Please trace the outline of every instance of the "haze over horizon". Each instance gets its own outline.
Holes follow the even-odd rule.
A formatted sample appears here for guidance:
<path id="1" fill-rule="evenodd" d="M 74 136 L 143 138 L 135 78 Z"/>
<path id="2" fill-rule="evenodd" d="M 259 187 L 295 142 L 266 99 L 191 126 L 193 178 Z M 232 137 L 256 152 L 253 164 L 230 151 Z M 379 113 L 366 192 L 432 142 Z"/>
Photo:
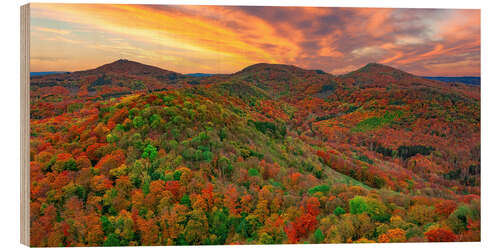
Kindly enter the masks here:
<path id="1" fill-rule="evenodd" d="M 95 68 L 122 58 L 182 73 L 233 73 L 255 63 L 270 63 L 289 64 L 308 69 L 320 69 L 333 74 L 341 74 L 355 70 L 371 62 L 382 63 L 416 75 L 429 76 L 480 76 L 480 10 L 425 9 L 341 8 L 287 7 L 252 7 L 148 5 L 58 4 L 31 4 L 31 68 L 32 72 L 53 71 L 75 71 Z"/>
<path id="2" fill-rule="evenodd" d="M 82 71 L 80 70 L 71 71 L 67 70 L 58 70 L 54 71 L 31 71 L 30 73 L 34 76 L 38 75 L 38 73 L 42 73 L 41 75 L 45 75 L 43 73 L 70 73 L 78 71 Z M 447 77 L 451 78 L 466 77 L 479 77 L 480 79 L 480 76 L 470 76 L 466 75 L 460 76 L 441 76 L 437 75 L 433 76 L 429 76 L 419 75 L 422 77 L 442 77 L 447 78 Z M 216 73 L 194 72 L 189 72 L 187 73 L 183 73 L 181 74 L 190 75 L 200 74 L 207 75 L 211 75 L 224 74 L 226 73 Z M 105 65 L 114 63 L 121 60 L 129 61 L 133 61 L 125 58 L 121 58 L 112 62 L 106 63 L 95 68 L 98 68 Z M 369 64 L 375 63 L 374 62 L 370 62 L 358 68 L 348 72 L 342 73 L 346 74 L 357 70 Z M 234 72 L 230 72 L 227 74 L 235 73 L 238 71 L 242 70 L 255 64 L 252 64 Z M 163 68 L 159 66 L 153 65 L 147 65 L 150 66 L 157 67 L 164 70 L 168 70 L 168 68 Z M 82 69 L 85 70 L 90 70 L 94 69 L 94 68 L 91 68 L 87 69 Z M 320 69 L 306 69 L 309 70 L 322 70 Z M 394 68 L 398 71 L 400 69 Z M 261 63 L 256 63 L 256 64 L 260 64 Z M 411 72 L 406 72 L 409 73 L 413 73 Z M 338 75 L 342 75 L 343 74 L 338 74 Z"/>

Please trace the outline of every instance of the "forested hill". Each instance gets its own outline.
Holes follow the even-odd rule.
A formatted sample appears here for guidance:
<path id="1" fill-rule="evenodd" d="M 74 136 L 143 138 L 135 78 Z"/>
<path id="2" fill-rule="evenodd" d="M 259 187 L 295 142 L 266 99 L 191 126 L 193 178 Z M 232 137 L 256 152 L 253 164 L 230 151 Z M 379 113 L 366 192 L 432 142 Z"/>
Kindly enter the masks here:
<path id="1" fill-rule="evenodd" d="M 320 70 L 308 70 L 289 65 L 257 64 L 228 75 L 189 76 L 126 60 L 121 60 L 92 70 L 63 74 L 31 77 L 31 246 L 77 246 L 312 243 L 438 241 L 480 241 L 480 86 L 446 83 L 423 78 L 380 64 L 371 64 L 348 74 L 335 76 Z"/>

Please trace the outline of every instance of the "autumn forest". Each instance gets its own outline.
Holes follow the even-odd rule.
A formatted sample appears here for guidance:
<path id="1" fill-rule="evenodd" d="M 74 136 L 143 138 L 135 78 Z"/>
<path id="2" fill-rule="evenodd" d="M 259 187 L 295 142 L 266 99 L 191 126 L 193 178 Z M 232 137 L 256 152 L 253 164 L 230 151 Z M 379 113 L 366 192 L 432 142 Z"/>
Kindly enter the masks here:
<path id="1" fill-rule="evenodd" d="M 196 76 L 178 73 L 123 59 L 93 69 L 31 77 L 30 116 L 31 246 L 98 246 L 258 244 L 480 241 L 480 86 L 426 79 L 382 64 L 372 63 L 346 74 L 335 75 L 319 70 L 309 70 L 285 64 L 254 64 L 234 73 Z"/>

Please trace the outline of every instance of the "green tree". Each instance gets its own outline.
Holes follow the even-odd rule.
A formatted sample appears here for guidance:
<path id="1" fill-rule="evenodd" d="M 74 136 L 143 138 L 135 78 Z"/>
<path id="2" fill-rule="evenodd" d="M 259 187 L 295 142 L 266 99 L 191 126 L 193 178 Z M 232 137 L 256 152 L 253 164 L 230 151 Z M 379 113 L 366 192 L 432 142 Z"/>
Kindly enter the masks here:
<path id="1" fill-rule="evenodd" d="M 248 171 L 248 175 L 251 176 L 259 176 L 259 172 L 258 170 L 254 168 L 250 168 Z"/>
<path id="2" fill-rule="evenodd" d="M 206 162 L 211 162 L 213 158 L 213 156 L 212 152 L 208 151 L 204 151 L 202 154 L 202 160 Z"/>
<path id="3" fill-rule="evenodd" d="M 380 201 L 375 199 L 370 198 L 368 199 L 367 200 L 367 212 L 370 217 L 374 220 L 380 222 L 386 222 L 390 219 L 391 215 L 388 210 L 386 206 Z"/>
<path id="4" fill-rule="evenodd" d="M 324 194 L 327 194 L 329 192 L 330 188 L 330 186 L 326 185 L 317 185 L 317 186 L 310 188 L 308 191 L 309 194 L 312 195 L 318 192 L 320 192 Z"/>
<path id="5" fill-rule="evenodd" d="M 364 197 L 358 196 L 356 196 L 349 201 L 350 211 L 351 214 L 360 214 L 367 211 L 368 209 L 368 205 Z"/>
<path id="6" fill-rule="evenodd" d="M 216 237 L 215 241 L 210 242 L 213 244 L 225 244 L 229 231 L 229 218 L 227 212 L 226 212 L 221 209 L 219 209 L 214 212 L 213 212 L 209 218 L 210 233 L 216 236 Z"/>
<path id="7" fill-rule="evenodd" d="M 180 204 L 187 205 L 185 206 L 189 207 L 191 206 L 191 202 L 189 196 L 186 194 L 184 194 L 180 200 Z"/>
<path id="8" fill-rule="evenodd" d="M 142 157 L 145 158 L 149 158 L 150 160 L 154 160 L 156 157 L 158 152 L 157 151 L 156 147 L 150 144 L 148 144 L 144 150 L 143 154 L 142 152 Z"/>
<path id="9" fill-rule="evenodd" d="M 338 206 L 334 211 L 334 214 L 338 216 L 339 216 L 346 213 L 346 212 L 342 207 Z"/>
<path id="10" fill-rule="evenodd" d="M 450 215 L 448 219 L 448 223 L 453 231 L 456 233 L 460 233 L 466 230 L 468 222 L 468 219 L 467 219 L 470 215 L 471 212 L 468 206 L 460 206 L 451 214 Z"/>
<path id="11" fill-rule="evenodd" d="M 120 246 L 120 240 L 118 235 L 114 233 L 110 233 L 106 238 L 103 244 L 103 246 Z"/>
<path id="12" fill-rule="evenodd" d="M 178 170 L 176 170 L 173 175 L 173 179 L 179 181 L 181 176 L 182 176 L 182 171 Z"/>
<path id="13" fill-rule="evenodd" d="M 325 237 L 322 231 L 318 228 L 314 233 L 314 238 L 316 243 L 322 243 L 324 241 Z"/>
<path id="14" fill-rule="evenodd" d="M 141 116 L 138 116 L 134 117 L 134 118 L 132 122 L 134 127 L 136 128 L 140 128 L 144 125 L 144 121 L 142 117 Z"/>

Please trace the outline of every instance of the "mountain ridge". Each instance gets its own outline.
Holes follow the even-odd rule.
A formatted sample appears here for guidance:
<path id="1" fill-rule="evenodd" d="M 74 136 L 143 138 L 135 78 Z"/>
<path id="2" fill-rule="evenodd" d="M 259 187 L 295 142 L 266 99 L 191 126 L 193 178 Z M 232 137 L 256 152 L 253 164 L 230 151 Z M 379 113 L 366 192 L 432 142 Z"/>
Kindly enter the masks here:
<path id="1" fill-rule="evenodd" d="M 100 93 L 112 96 L 118 96 L 114 93 L 127 94 L 144 91 L 155 91 L 201 85 L 209 85 L 227 81 L 243 81 L 262 89 L 275 98 L 302 99 L 309 97 L 318 97 L 322 99 L 333 98 L 345 95 L 357 89 L 372 88 L 401 88 L 410 89 L 418 87 L 432 88 L 443 93 L 455 83 L 445 83 L 425 78 L 385 65 L 377 63 L 369 63 L 354 71 L 340 75 L 333 75 L 317 69 L 304 69 L 293 65 L 260 63 L 250 65 L 232 74 L 196 75 L 183 74 L 125 59 L 120 59 L 93 69 L 61 74 L 55 74 L 31 77 L 31 86 L 48 87 L 61 86 L 69 89 L 71 93 L 75 94 L 80 90 L 86 88 L 92 96 Z M 50 92 L 42 88 L 40 94 L 36 88 L 31 94 L 38 95 L 44 95 Z"/>
<path id="2" fill-rule="evenodd" d="M 75 74 L 93 74 L 112 73 L 116 73 L 138 75 L 151 75 L 156 77 L 166 75 L 172 80 L 178 78 L 182 77 L 182 74 L 172 71 L 168 70 L 158 67 L 140 63 L 138 62 L 125 59 L 119 59 L 119 60 L 100 66 L 94 69 L 72 72 Z"/>
<path id="3" fill-rule="evenodd" d="M 207 73 L 200 72 L 183 74 L 160 67 L 141 63 L 136 61 L 125 59 L 119 59 L 109 63 L 107 63 L 92 69 L 73 71 L 58 71 L 36 72 L 31 72 L 31 77 L 61 74 L 91 74 L 114 73 L 125 73 L 141 75 L 142 74 L 153 74 L 157 75 L 162 74 L 171 74 L 179 76 L 192 77 L 205 77 L 225 75 L 235 75 L 246 72 L 253 72 L 265 70 L 275 70 L 297 72 L 303 73 L 306 72 L 314 72 L 320 74 L 327 74 L 340 77 L 344 77 L 355 74 L 362 73 L 390 73 L 408 76 L 419 77 L 431 80 L 438 80 L 441 78 L 479 78 L 472 76 L 452 76 L 448 77 L 436 76 L 420 76 L 388 65 L 375 62 L 370 62 L 359 68 L 350 72 L 335 75 L 327 72 L 321 69 L 307 69 L 291 64 L 282 64 L 266 63 L 264 62 L 252 64 L 232 73 L 227 74 Z"/>

